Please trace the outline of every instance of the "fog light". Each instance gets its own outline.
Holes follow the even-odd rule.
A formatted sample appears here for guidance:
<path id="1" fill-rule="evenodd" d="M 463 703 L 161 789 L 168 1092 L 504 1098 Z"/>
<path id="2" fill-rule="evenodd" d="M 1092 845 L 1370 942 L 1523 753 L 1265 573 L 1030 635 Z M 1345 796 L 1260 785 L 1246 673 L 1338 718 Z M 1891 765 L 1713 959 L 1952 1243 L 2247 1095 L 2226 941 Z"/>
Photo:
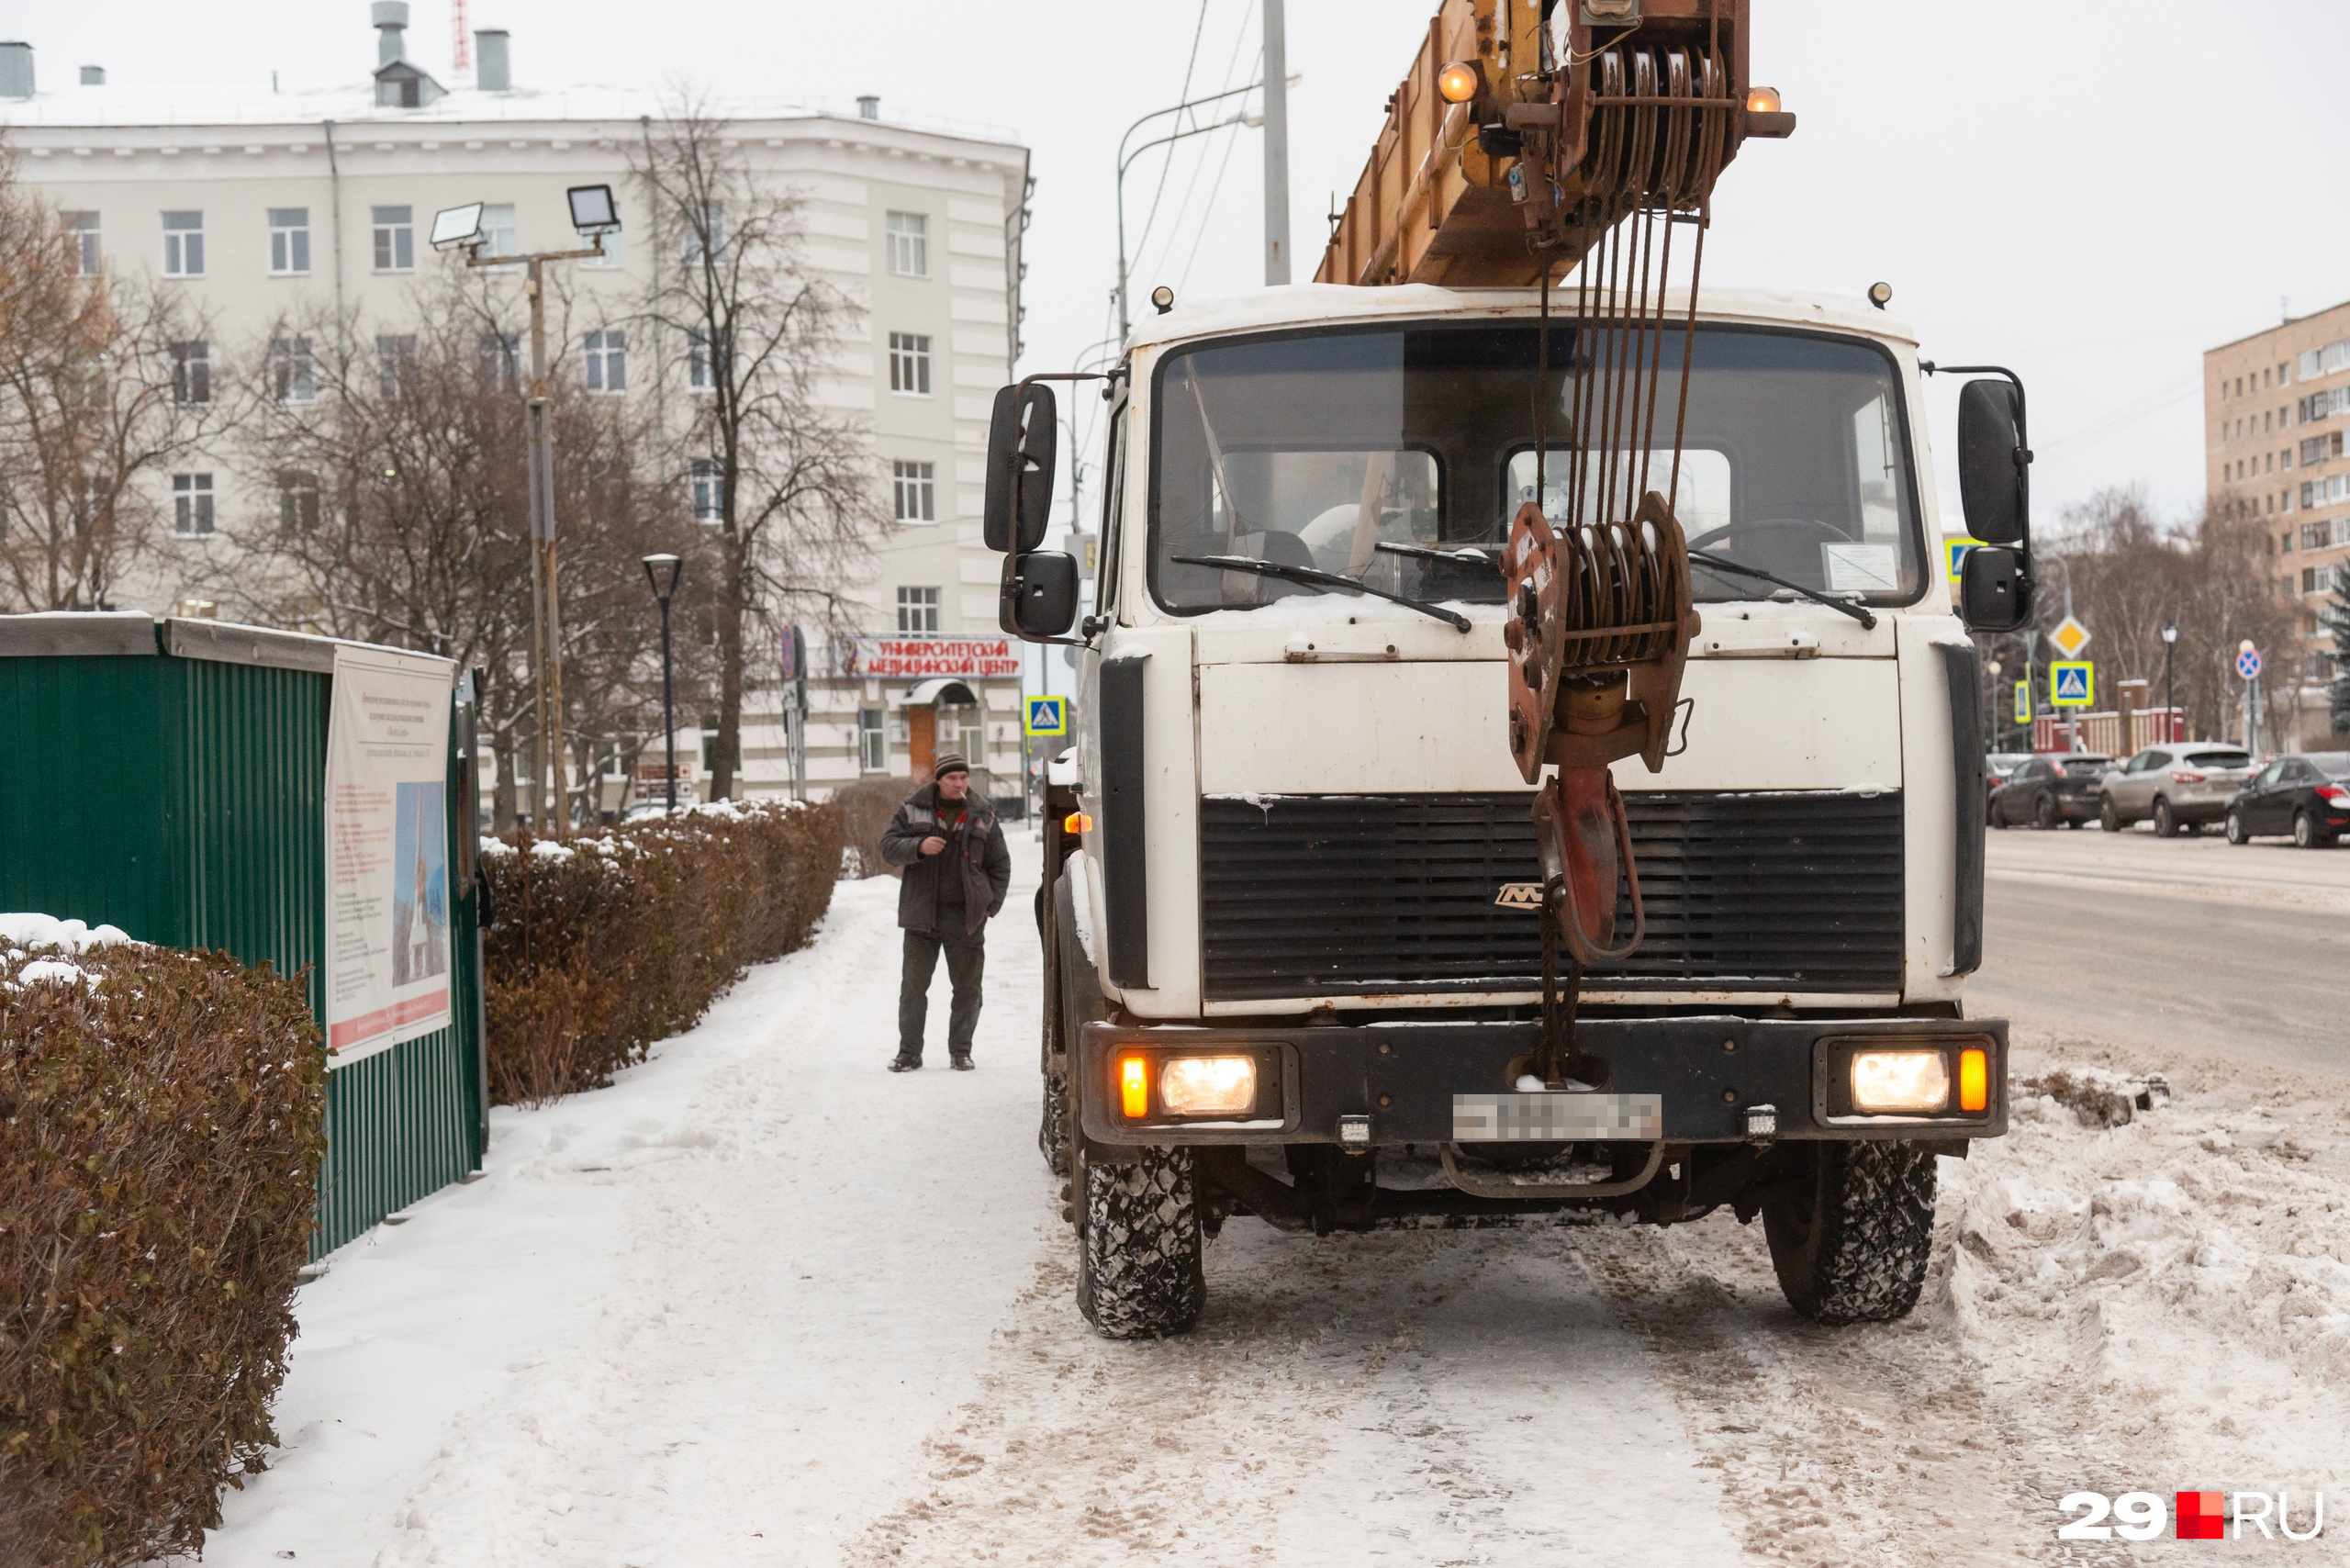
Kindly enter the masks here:
<path id="1" fill-rule="evenodd" d="M 1188 1056 L 1169 1058 L 1160 1071 L 1160 1099 L 1168 1114 L 1181 1115 L 1241 1114 L 1254 1108 L 1257 1088 L 1257 1064 L 1253 1058 L 1243 1056 L 1223 1057 Z"/>
<path id="2" fill-rule="evenodd" d="M 1940 1112 L 1947 1106 L 1950 1093 L 1949 1070 L 1941 1049 L 1862 1051 L 1852 1058 L 1851 1081 L 1854 1110 L 1866 1114 Z"/>
<path id="3" fill-rule="evenodd" d="M 1980 1113 L 1987 1110 L 1988 1092 L 1987 1051 L 1978 1048 L 1967 1048 L 1960 1054 L 1958 1103 L 1961 1112 Z"/>
<path id="4" fill-rule="evenodd" d="M 1122 1058 L 1119 1064 L 1122 1114 L 1128 1119 L 1144 1119 L 1148 1114 L 1147 1059 L 1138 1054 Z"/>

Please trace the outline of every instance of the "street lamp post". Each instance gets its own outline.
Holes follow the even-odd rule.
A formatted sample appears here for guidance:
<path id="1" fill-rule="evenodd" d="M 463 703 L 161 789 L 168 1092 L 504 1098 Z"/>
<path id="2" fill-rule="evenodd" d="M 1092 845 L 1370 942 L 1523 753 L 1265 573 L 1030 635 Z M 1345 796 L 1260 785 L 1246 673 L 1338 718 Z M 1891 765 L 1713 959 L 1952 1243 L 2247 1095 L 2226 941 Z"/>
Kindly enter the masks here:
<path id="1" fill-rule="evenodd" d="M 1125 140 L 1150 121 L 1190 109 L 1254 92 L 1265 84 L 1259 82 L 1154 111 L 1140 118 L 1126 129 L 1119 144 L 1116 177 L 1118 258 L 1116 296 L 1119 330 L 1118 341 L 1122 346 L 1130 334 L 1128 270 L 1123 198 L 1123 178 L 1130 163 L 1147 151 L 1187 138 L 1248 121 L 1246 114 L 1237 114 L 1209 124 L 1195 126 L 1147 142 L 1128 151 Z"/>
<path id="2" fill-rule="evenodd" d="M 677 808 L 671 623 L 671 601 L 682 571 L 682 558 L 673 554 L 663 553 L 644 556 L 642 563 L 659 605 L 661 623 L 662 680 L 665 750 L 665 784 L 666 811 L 673 815 Z"/>
<path id="3" fill-rule="evenodd" d="M 2174 652 L 2179 631 L 2174 622 L 2166 619 L 2160 633 L 2165 652 L 2165 741 L 2174 743 L 2183 738 L 2175 732 L 2178 726 L 2175 695 Z"/>
<path id="4" fill-rule="evenodd" d="M 532 588 L 533 632 L 531 657 L 541 758 L 532 786 L 532 815 L 542 826 L 551 814 L 558 841 L 569 836 L 570 801 L 563 737 L 559 607 L 543 297 L 543 265 L 547 262 L 605 256 L 604 237 L 621 229 L 610 185 L 571 186 L 566 193 L 574 229 L 591 242 L 584 249 L 483 257 L 482 204 L 476 202 L 438 212 L 430 241 L 436 251 L 463 250 L 467 268 L 524 264 L 531 319 L 532 383 L 526 404 L 527 468 L 532 563 Z"/>

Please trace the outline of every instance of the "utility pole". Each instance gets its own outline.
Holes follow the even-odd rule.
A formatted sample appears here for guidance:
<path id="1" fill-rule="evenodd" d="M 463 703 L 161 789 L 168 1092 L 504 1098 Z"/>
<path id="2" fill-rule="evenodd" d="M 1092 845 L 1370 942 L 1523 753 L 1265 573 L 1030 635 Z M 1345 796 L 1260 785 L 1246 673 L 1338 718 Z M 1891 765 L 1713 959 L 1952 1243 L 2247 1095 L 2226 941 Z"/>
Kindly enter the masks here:
<path id="1" fill-rule="evenodd" d="M 1265 281 L 1269 286 L 1292 282 L 1288 245 L 1290 231 L 1286 94 L 1285 33 L 1283 0 L 1263 0 L 1263 58 Z"/>

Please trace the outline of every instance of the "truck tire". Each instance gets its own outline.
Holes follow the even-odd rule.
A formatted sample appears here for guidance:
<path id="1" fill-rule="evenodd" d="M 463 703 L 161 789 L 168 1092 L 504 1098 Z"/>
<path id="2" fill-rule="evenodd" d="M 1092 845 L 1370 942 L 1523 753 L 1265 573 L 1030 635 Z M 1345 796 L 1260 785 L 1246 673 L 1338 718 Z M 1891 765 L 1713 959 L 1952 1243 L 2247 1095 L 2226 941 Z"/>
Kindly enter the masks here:
<path id="1" fill-rule="evenodd" d="M 1188 1331 L 1195 1323 L 1205 1301 L 1197 1182 L 1192 1154 L 1185 1149 L 1151 1148 L 1134 1150 L 1136 1159 L 1120 1164 L 1085 1160 L 1078 1295 L 1082 1314 L 1103 1338 L 1123 1340 L 1158 1338 Z"/>
<path id="2" fill-rule="evenodd" d="M 1890 1321 L 1908 1315 L 1919 1298 L 1930 1254 L 1936 1182 L 1935 1157 L 1897 1142 L 1820 1142 L 1810 1147 L 1808 1182 L 1798 1178 L 1794 1193 L 1764 1202 L 1762 1215 L 1773 1264 L 1787 1301 L 1802 1316 L 1828 1325 Z"/>
<path id="3" fill-rule="evenodd" d="M 1061 1072 L 1048 1068 L 1043 1075 L 1042 1110 L 1038 1136 L 1039 1148 L 1050 1175 L 1066 1178 L 1069 1173 L 1069 1103 L 1067 1077 Z"/>

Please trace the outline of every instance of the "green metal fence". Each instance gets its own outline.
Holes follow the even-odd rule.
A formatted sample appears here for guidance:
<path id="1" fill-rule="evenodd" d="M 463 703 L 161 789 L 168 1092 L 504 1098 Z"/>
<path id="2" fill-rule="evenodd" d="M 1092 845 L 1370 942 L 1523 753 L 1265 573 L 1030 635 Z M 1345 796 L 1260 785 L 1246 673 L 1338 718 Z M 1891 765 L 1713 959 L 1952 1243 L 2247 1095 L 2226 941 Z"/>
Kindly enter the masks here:
<path id="1" fill-rule="evenodd" d="M 215 949 L 291 974 L 308 970 L 312 1011 L 324 1025 L 325 781 L 332 641 L 199 622 L 103 614 L 0 616 L 0 907 L 113 924 L 159 946 Z M 461 713 L 448 758 L 453 1025 L 335 1070 L 329 1079 L 328 1139 L 314 1255 L 344 1244 L 392 1212 L 480 1167 L 486 1129 L 475 888 L 469 876 L 473 816 L 469 715 Z"/>

